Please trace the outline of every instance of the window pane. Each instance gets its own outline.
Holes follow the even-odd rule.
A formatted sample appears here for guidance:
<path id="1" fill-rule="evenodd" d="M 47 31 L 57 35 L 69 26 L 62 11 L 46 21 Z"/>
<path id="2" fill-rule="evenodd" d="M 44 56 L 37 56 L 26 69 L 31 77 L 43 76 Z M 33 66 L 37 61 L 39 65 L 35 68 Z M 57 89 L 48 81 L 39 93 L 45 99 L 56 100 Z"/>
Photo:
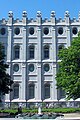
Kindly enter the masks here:
<path id="1" fill-rule="evenodd" d="M 16 73 L 17 72 L 19 71 L 19 65 L 18 64 L 14 64 L 13 69 Z"/>
<path id="2" fill-rule="evenodd" d="M 32 26 L 29 30 L 29 32 L 32 36 L 34 33 L 34 28 Z"/>
<path id="3" fill-rule="evenodd" d="M 45 88 L 45 98 L 50 98 L 50 85 L 46 85 Z"/>
<path id="4" fill-rule="evenodd" d="M 43 33 L 44 31 L 44 33 L 46 36 L 49 32 L 49 28 L 44 28 Z"/>
<path id="5" fill-rule="evenodd" d="M 50 68 L 49 65 L 50 64 L 45 64 L 44 67 L 44 71 L 48 72 Z"/>
<path id="6" fill-rule="evenodd" d="M 34 64 L 30 64 L 29 67 L 29 71 L 32 72 L 34 71 Z"/>
<path id="7" fill-rule="evenodd" d="M 3 35 L 6 33 L 6 29 L 5 28 L 1 28 L 1 32 L 0 30 L 2 36 Z"/>
<path id="8" fill-rule="evenodd" d="M 14 32 L 17 36 L 20 32 L 20 28 L 15 28 L 14 31 Z"/>
<path id="9" fill-rule="evenodd" d="M 14 99 L 19 98 L 19 86 L 14 86 Z"/>
<path id="10" fill-rule="evenodd" d="M 30 85 L 29 88 L 29 97 L 30 99 L 34 98 L 34 85 Z"/>
<path id="11" fill-rule="evenodd" d="M 49 59 L 49 47 L 44 47 L 44 59 Z"/>
<path id="12" fill-rule="evenodd" d="M 15 59 L 19 59 L 19 47 L 15 47 L 14 53 L 14 57 Z"/>
<path id="13" fill-rule="evenodd" d="M 30 47 L 29 50 L 29 57 L 30 59 L 34 59 L 34 47 Z"/>

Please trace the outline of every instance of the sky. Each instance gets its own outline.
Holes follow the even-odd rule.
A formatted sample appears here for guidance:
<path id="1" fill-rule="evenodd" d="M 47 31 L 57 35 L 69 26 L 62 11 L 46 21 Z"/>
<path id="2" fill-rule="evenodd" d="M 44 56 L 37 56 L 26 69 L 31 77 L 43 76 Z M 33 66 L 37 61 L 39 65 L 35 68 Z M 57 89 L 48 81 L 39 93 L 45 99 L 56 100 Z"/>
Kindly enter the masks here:
<path id="1" fill-rule="evenodd" d="M 71 18 L 75 17 L 78 18 L 78 14 L 80 10 L 80 0 L 1 0 L 0 3 L 0 19 L 5 18 L 7 19 L 8 17 L 8 13 L 9 11 L 13 11 L 14 17 L 15 19 L 18 18 L 22 19 L 22 13 L 23 11 L 27 11 L 28 18 L 31 19 L 29 18 L 34 18 L 35 20 L 37 11 L 41 11 L 43 20 L 44 18 L 48 18 L 49 20 L 51 11 L 55 11 L 57 20 L 60 17 L 64 18 L 65 11 L 69 11 L 70 12 L 70 16 Z"/>

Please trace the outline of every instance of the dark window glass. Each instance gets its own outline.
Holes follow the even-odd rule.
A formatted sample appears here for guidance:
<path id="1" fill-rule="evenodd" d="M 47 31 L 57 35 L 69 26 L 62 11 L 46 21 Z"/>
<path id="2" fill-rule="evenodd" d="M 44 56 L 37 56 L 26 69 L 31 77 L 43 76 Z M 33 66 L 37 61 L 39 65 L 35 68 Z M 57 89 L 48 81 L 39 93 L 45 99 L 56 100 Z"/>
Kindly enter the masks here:
<path id="1" fill-rule="evenodd" d="M 44 48 L 44 59 L 49 59 L 49 48 L 50 47 L 46 46 Z"/>
<path id="2" fill-rule="evenodd" d="M 29 99 L 30 99 L 34 98 L 34 85 L 29 85 Z"/>
<path id="3" fill-rule="evenodd" d="M 77 33 L 78 32 L 76 27 L 75 26 L 72 30 L 72 32 L 75 36 Z"/>
<path id="4" fill-rule="evenodd" d="M 19 71 L 19 65 L 18 64 L 14 64 L 13 69 L 16 73 L 17 72 Z"/>
<path id="5" fill-rule="evenodd" d="M 5 28 L 1 28 L 1 35 L 4 35 L 6 32 Z"/>
<path id="6" fill-rule="evenodd" d="M 15 85 L 13 91 L 14 89 L 14 93 L 13 98 L 15 99 L 19 98 L 19 85 Z"/>
<path id="7" fill-rule="evenodd" d="M 61 36 L 63 33 L 63 28 L 61 26 L 58 30 L 58 32 Z"/>
<path id="8" fill-rule="evenodd" d="M 43 31 L 46 36 L 49 32 L 49 29 L 48 28 L 44 28 L 44 30 Z"/>
<path id="9" fill-rule="evenodd" d="M 30 46 L 29 49 L 29 59 L 34 59 L 34 46 Z"/>
<path id="10" fill-rule="evenodd" d="M 14 59 L 19 59 L 19 56 L 20 52 L 19 54 L 20 50 L 19 46 L 15 46 L 17 47 L 14 47 Z"/>
<path id="11" fill-rule="evenodd" d="M 14 32 L 17 36 L 20 32 L 20 28 L 15 28 L 14 31 Z"/>
<path id="12" fill-rule="evenodd" d="M 45 99 L 50 98 L 50 85 L 45 85 Z"/>
<path id="13" fill-rule="evenodd" d="M 34 28 L 31 27 L 29 30 L 29 32 L 32 36 L 34 33 Z"/>
<path id="14" fill-rule="evenodd" d="M 34 64 L 30 64 L 29 67 L 29 71 L 32 72 L 34 71 Z"/>
<path id="15" fill-rule="evenodd" d="M 50 64 L 45 64 L 44 67 L 44 71 L 48 72 L 50 68 L 49 65 Z"/>
<path id="16" fill-rule="evenodd" d="M 58 46 L 58 50 L 60 50 L 65 47 L 64 46 L 63 44 Z"/>

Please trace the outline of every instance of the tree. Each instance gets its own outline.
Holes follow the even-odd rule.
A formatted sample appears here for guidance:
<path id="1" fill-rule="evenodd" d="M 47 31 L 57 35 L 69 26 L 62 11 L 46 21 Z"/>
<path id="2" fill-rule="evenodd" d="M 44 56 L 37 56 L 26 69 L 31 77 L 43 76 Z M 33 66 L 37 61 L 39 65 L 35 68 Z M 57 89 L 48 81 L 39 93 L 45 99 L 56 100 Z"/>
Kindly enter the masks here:
<path id="1" fill-rule="evenodd" d="M 3 47 L 2 43 L 0 43 L 0 94 L 3 95 L 10 93 L 8 92 L 12 90 L 10 87 L 13 83 L 13 81 L 12 81 L 10 76 L 6 71 L 8 68 L 8 66 L 5 61 L 5 55 L 3 51 L 4 49 L 4 45 Z"/>
<path id="2" fill-rule="evenodd" d="M 68 99 L 72 98 L 75 99 L 80 98 L 80 34 L 79 32 L 78 37 L 76 37 L 76 38 L 72 40 L 71 45 L 71 46 L 67 48 L 63 48 L 63 49 L 59 51 L 59 55 L 58 55 L 60 60 L 62 60 L 59 62 L 59 66 L 58 71 L 56 75 L 57 84 L 57 88 L 61 88 L 65 91 L 65 95 L 66 94 Z"/>

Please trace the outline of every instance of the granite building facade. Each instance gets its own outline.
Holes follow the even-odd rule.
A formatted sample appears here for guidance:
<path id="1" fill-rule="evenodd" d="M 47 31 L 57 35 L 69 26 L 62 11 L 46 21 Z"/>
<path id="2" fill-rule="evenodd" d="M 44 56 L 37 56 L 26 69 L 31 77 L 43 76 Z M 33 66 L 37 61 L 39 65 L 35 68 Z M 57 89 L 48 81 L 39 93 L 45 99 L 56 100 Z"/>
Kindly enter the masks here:
<path id="1" fill-rule="evenodd" d="M 31 18 L 32 19 L 28 19 L 26 11 L 23 11 L 22 18 L 22 20 L 18 19 L 14 20 L 12 11 L 9 11 L 8 16 L 8 20 L 4 19 L 0 20 L 0 42 L 4 43 L 5 48 L 6 60 L 7 64 L 8 62 L 9 68 L 7 71 L 11 76 L 14 82 L 12 86 L 13 90 L 10 94 L 6 94 L 5 97 L 5 102 L 10 102 L 8 101 L 15 102 L 39 102 L 43 101 L 45 102 L 56 101 L 64 97 L 62 91 L 56 89 L 56 80 L 55 78 L 58 67 L 58 60 L 59 62 L 58 56 L 58 52 L 63 46 L 66 47 L 70 46 L 71 42 L 72 39 L 75 38 L 80 30 L 80 13 L 78 19 L 74 18 L 71 21 L 70 16 L 68 11 L 65 12 L 65 16 L 64 19 L 60 18 L 56 20 L 55 13 L 53 10 L 51 13 L 50 19 L 45 18 L 44 20 L 42 19 L 41 12 L 37 10 L 37 15 L 35 20 Z"/>

